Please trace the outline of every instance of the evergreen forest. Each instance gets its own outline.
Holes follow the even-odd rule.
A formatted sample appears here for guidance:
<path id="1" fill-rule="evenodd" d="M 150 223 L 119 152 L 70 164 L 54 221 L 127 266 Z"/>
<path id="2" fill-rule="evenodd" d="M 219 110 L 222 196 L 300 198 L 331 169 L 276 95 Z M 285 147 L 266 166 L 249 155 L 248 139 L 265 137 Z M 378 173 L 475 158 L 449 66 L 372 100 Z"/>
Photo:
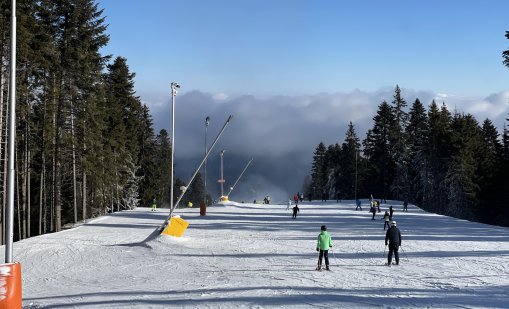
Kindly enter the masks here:
<path id="1" fill-rule="evenodd" d="M 314 151 L 312 166 L 311 179 L 304 183 L 304 190 L 310 199 L 352 199 L 371 196 L 380 201 L 394 199 L 412 203 L 430 212 L 492 224 L 509 226 L 509 132 L 506 125 L 500 134 L 492 122 L 488 118 L 479 123 L 473 115 L 448 110 L 444 102 L 438 104 L 433 100 L 427 108 L 417 98 L 410 106 L 401 95 L 400 87 L 396 86 L 391 104 L 385 101 L 379 104 L 377 112 L 373 119 L 373 127 L 368 130 L 365 139 L 361 142 L 355 131 L 354 125 L 350 121 L 343 144 L 326 145 L 321 141 Z M 509 52 L 505 52 L 506 65 Z"/>
<path id="2" fill-rule="evenodd" d="M 141 103 L 134 90 L 134 73 L 129 70 L 126 58 L 101 54 L 101 49 L 108 44 L 107 25 L 103 12 L 94 0 L 17 0 L 17 15 L 15 146 L 14 240 L 18 240 L 50 232 L 55 232 L 79 222 L 110 212 L 141 206 L 163 206 L 169 203 L 170 164 L 171 145 L 168 132 L 162 130 L 156 135 L 148 107 Z M 1 1 L 0 6 L 0 175 L 1 231 L 4 231 L 7 196 L 8 154 L 7 147 L 8 129 L 11 1 Z M 187 191 L 185 198 L 197 204 L 203 199 L 202 181 L 198 176 L 193 187 Z M 175 179 L 175 193 L 184 184 L 180 179 Z M 0 235 L 1 242 L 5 244 L 5 235 Z"/>

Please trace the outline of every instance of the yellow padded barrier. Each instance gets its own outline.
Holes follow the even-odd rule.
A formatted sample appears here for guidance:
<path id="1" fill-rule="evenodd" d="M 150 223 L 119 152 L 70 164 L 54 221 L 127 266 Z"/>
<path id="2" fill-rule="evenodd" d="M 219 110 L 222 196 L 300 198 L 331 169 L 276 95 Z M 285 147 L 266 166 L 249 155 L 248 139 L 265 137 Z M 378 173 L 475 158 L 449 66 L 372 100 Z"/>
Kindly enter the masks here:
<path id="1" fill-rule="evenodd" d="M 168 235 L 177 237 L 181 237 L 187 228 L 189 224 L 188 222 L 179 217 L 173 217 L 170 219 L 170 223 L 165 229 L 162 233 Z"/>

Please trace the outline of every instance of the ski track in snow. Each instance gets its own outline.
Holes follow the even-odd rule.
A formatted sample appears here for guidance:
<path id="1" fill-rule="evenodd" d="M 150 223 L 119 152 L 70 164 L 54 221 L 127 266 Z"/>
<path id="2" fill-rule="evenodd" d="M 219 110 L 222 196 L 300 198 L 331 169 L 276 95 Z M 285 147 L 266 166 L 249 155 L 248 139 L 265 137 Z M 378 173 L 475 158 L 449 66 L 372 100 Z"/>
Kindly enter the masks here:
<path id="1" fill-rule="evenodd" d="M 176 212 L 190 223 L 183 237 L 178 238 L 162 235 L 146 243 L 142 243 L 169 214 L 166 210 L 151 211 L 145 208 L 111 214 L 62 232 L 30 238 L 14 244 L 14 257 L 22 263 L 23 308 L 310 308 L 509 308 L 507 290 L 509 286 L 508 262 L 509 250 L 509 229 L 465 221 L 428 213 L 409 205 L 409 213 L 401 213 L 401 203 L 392 201 L 381 206 L 382 210 L 373 222 L 367 210 L 356 211 L 352 200 L 342 203 L 302 203 L 297 219 L 291 219 L 291 210 L 286 210 L 286 205 L 262 205 L 230 203 L 208 207 L 206 216 L 199 216 L 199 208 L 181 209 Z M 380 218 L 389 204 L 395 207 L 394 217 L 402 233 L 403 239 L 399 265 L 386 266 L 387 258 L 384 243 L 385 232 Z M 316 239 L 322 224 L 326 224 L 335 244 L 329 253 L 332 271 L 314 271 L 317 262 Z"/>

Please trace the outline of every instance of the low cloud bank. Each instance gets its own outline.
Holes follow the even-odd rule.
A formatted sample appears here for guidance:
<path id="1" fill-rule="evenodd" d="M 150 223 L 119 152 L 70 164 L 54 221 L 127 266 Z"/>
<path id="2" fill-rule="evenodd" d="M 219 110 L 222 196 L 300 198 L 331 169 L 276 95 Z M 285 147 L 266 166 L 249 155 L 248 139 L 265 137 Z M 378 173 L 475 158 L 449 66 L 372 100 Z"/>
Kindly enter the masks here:
<path id="1" fill-rule="evenodd" d="M 349 93 L 319 94 L 303 96 L 283 96 L 257 97 L 252 95 L 230 96 L 223 94 L 212 94 L 195 91 L 180 93 L 175 99 L 175 159 L 177 176 L 186 181 L 197 167 L 205 152 L 205 133 L 208 148 L 231 113 L 233 120 L 209 156 L 207 172 L 207 181 L 210 191 L 219 197 L 220 160 L 219 155 L 220 149 L 225 149 L 224 161 L 225 189 L 232 185 L 249 159 L 254 157 L 253 166 L 248 169 L 232 194 L 243 200 L 263 199 L 268 194 L 275 200 L 284 201 L 295 192 L 301 190 L 304 178 L 310 171 L 313 152 L 320 141 L 327 145 L 344 141 L 348 123 L 352 121 L 360 140 L 365 139 L 366 131 L 374 125 L 372 119 L 375 115 L 379 104 L 383 101 L 392 102 L 395 88 L 387 87 L 374 92 L 355 90 Z M 455 111 L 473 114 L 480 123 L 486 118 L 491 119 L 501 133 L 509 111 L 509 90 L 489 95 L 483 98 L 466 97 L 429 91 L 418 91 L 402 88 L 402 96 L 410 107 L 417 97 L 427 107 L 433 99 L 440 105 L 444 102 L 451 112 Z M 169 96 L 142 96 L 142 100 L 149 106 L 153 116 L 156 132 L 164 128 L 170 133 L 171 125 L 171 104 Z M 210 116 L 210 125 L 205 129 L 205 116 Z"/>

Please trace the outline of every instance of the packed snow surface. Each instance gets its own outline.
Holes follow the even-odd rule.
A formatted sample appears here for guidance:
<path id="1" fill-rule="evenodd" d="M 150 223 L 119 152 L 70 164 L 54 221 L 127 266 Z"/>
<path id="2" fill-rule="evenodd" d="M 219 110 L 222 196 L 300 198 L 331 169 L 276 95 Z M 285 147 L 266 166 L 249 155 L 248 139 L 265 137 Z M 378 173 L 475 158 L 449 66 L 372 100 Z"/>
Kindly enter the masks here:
<path id="1" fill-rule="evenodd" d="M 509 229 L 476 223 L 428 213 L 410 205 L 408 213 L 403 213 L 401 203 L 390 201 L 381 205 L 382 210 L 373 222 L 365 199 L 362 211 L 356 211 L 353 201 L 302 204 L 297 219 L 293 219 L 286 205 L 267 205 L 231 202 L 208 207 L 206 216 L 200 216 L 197 208 L 180 209 L 175 212 L 190 224 L 182 238 L 162 235 L 147 241 L 168 216 L 168 210 L 160 209 L 154 212 L 147 208 L 119 212 L 98 218 L 86 224 L 60 232 L 31 238 L 14 243 L 14 259 L 22 264 L 23 308 L 346 308 L 509 308 Z M 394 205 L 394 217 L 403 236 L 400 265 L 387 266 L 382 215 L 389 205 Z M 317 258 L 316 241 L 321 225 L 326 225 L 335 245 L 329 253 L 332 271 L 316 271 Z"/>

